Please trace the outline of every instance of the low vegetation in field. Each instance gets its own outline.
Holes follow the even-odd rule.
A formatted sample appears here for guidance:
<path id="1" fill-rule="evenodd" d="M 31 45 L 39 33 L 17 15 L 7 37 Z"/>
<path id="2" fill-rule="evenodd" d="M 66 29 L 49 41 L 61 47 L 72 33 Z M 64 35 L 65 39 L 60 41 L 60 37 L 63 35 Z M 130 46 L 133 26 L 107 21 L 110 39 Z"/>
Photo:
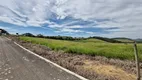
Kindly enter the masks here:
<path id="1" fill-rule="evenodd" d="M 53 50 L 57 50 L 55 51 L 61 50 L 68 53 L 81 54 L 85 54 L 95 56 L 95 55 L 100 56 L 104 56 L 108 58 L 113 58 L 126 59 L 133 60 L 134 58 L 133 44 L 121 43 L 111 43 L 103 41 L 98 39 L 94 39 L 80 40 L 71 41 L 61 40 L 47 39 L 43 38 L 27 37 L 20 37 L 21 40 L 30 42 L 35 44 L 39 44 L 47 46 Z M 140 59 L 142 62 L 142 44 L 138 44 L 138 47 Z"/>

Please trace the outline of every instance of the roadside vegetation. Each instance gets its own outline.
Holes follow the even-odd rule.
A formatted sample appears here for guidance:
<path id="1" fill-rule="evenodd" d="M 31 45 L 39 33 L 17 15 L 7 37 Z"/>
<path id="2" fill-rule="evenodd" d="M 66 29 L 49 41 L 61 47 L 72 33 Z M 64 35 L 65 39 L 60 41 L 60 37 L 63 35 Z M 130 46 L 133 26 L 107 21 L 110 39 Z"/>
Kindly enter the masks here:
<path id="1" fill-rule="evenodd" d="M 36 44 L 44 45 L 52 49 L 52 50 L 56 50 L 57 51 L 61 50 L 67 53 L 80 54 L 84 54 L 93 56 L 97 55 L 98 56 L 104 56 L 108 58 L 116 58 L 120 59 L 124 60 L 122 59 L 134 60 L 134 57 L 133 44 L 123 43 L 112 43 L 104 41 L 105 40 L 91 38 L 87 39 L 73 40 L 74 41 L 64 40 L 59 40 L 43 38 L 29 37 L 21 36 L 20 39 L 21 40 L 29 42 Z M 138 44 L 138 47 L 140 59 L 142 62 L 142 44 Z"/>

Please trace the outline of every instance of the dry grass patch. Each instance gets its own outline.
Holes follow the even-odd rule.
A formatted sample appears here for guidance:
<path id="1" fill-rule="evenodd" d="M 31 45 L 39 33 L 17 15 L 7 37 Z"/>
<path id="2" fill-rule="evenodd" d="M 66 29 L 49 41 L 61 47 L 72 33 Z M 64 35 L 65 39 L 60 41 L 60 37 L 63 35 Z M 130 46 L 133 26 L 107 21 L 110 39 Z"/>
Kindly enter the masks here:
<path id="1" fill-rule="evenodd" d="M 120 68 L 118 68 L 115 66 L 105 64 L 101 64 L 98 62 L 93 62 L 88 60 L 83 63 L 85 63 L 84 68 L 92 71 L 92 70 L 96 72 L 98 74 L 100 74 L 108 77 L 115 78 L 117 80 L 136 80 L 136 75 L 128 73 Z"/>

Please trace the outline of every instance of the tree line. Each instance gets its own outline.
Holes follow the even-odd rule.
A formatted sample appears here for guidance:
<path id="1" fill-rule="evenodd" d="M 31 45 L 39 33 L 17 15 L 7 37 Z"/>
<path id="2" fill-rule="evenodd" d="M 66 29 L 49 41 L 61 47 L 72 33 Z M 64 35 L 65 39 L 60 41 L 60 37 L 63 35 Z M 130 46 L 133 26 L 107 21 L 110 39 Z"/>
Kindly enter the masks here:
<path id="1" fill-rule="evenodd" d="M 107 42 L 116 43 L 121 43 L 121 41 L 118 41 L 110 38 L 102 37 L 95 36 L 86 38 L 82 37 L 78 37 L 64 36 L 59 36 L 61 35 L 55 36 L 45 36 L 41 34 L 35 35 L 34 35 L 31 33 L 25 33 L 20 36 L 23 36 L 33 37 L 44 38 L 52 39 L 61 40 L 68 40 L 72 41 L 76 40 L 80 40 L 93 39 L 93 38 L 96 39 L 102 40 Z"/>
<path id="2" fill-rule="evenodd" d="M 41 34 L 35 35 L 34 35 L 31 33 L 25 33 L 20 36 L 23 36 L 33 37 L 44 38 L 52 39 L 63 40 L 72 40 L 70 41 L 75 40 L 84 40 L 87 39 L 82 37 L 78 37 L 64 36 L 59 36 L 61 35 L 55 36 L 45 36 Z"/>

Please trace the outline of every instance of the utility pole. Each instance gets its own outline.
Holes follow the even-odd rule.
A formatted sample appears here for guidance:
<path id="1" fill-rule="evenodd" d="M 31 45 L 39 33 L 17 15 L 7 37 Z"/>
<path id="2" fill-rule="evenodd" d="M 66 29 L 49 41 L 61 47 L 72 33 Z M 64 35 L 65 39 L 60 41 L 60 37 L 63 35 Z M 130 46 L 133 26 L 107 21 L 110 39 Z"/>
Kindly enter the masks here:
<path id="1" fill-rule="evenodd" d="M 134 42 L 134 51 L 136 64 L 137 76 L 137 80 L 140 80 L 140 71 L 139 60 L 138 53 L 137 44 L 138 43 Z"/>

